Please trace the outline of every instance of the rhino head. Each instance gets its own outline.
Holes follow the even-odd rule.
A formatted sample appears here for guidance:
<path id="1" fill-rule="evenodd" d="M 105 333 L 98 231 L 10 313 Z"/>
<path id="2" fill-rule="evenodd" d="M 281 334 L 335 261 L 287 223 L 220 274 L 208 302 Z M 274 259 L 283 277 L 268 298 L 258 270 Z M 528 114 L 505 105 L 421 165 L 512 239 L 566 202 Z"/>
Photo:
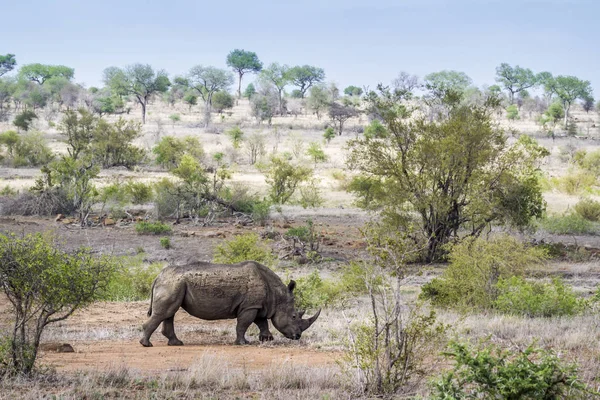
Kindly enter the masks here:
<path id="1" fill-rule="evenodd" d="M 305 319 L 302 318 L 305 312 L 304 310 L 295 310 L 293 292 L 296 285 L 295 281 L 291 280 L 288 286 L 287 301 L 281 303 L 277 305 L 275 313 L 271 320 L 274 327 L 286 337 L 286 338 L 296 340 L 300 339 L 303 331 L 307 329 L 316 321 L 319 316 L 321 311 L 320 309 L 312 317 Z"/>

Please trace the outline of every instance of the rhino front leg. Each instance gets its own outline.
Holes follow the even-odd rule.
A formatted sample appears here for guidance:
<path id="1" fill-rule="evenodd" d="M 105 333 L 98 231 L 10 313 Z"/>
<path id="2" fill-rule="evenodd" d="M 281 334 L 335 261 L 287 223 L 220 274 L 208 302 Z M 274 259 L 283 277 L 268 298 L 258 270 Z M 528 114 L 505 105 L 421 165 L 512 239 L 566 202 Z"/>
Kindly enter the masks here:
<path id="1" fill-rule="evenodd" d="M 269 329 L 268 320 L 265 318 L 257 318 L 254 322 L 258 327 L 260 331 L 259 335 L 259 339 L 261 342 L 266 341 L 271 341 L 274 339 Z"/>
<path id="2" fill-rule="evenodd" d="M 161 331 L 164 336 L 168 338 L 168 346 L 179 346 L 183 345 L 183 342 L 177 338 L 174 329 L 174 315 L 172 317 L 165 319 L 162 324 L 162 329 Z"/>
<path id="3" fill-rule="evenodd" d="M 257 311 L 256 309 L 248 309 L 250 310 L 245 310 L 240 313 L 237 317 L 236 335 L 236 339 L 234 343 L 238 345 L 246 344 L 250 343 L 245 339 L 245 334 L 248 328 L 254 321 L 256 319 Z"/>

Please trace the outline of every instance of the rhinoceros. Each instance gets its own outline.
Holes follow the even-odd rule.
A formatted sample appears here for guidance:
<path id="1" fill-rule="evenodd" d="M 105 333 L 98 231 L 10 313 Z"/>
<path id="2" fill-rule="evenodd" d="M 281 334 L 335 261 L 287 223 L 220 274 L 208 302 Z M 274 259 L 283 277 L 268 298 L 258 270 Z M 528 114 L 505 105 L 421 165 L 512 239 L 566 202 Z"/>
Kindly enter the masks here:
<path id="1" fill-rule="evenodd" d="M 274 340 L 267 323 L 270 318 L 274 327 L 288 339 L 299 340 L 303 332 L 317 320 L 321 310 L 307 320 L 302 318 L 304 311 L 295 310 L 293 292 L 296 284 L 293 280 L 286 286 L 274 272 L 258 262 L 248 261 L 230 265 L 196 262 L 181 266 L 169 266 L 164 268 L 153 282 L 148 321 L 143 324 L 143 336 L 140 342 L 145 347 L 153 346 L 149 339 L 162 321 L 162 334 L 168 338 L 168 345 L 178 346 L 184 343 L 176 337 L 174 329 L 174 316 L 180 307 L 195 317 L 206 320 L 237 319 L 235 344 L 247 344 L 245 333 L 251 324 L 255 323 L 260 330 L 259 337 L 261 341 Z"/>

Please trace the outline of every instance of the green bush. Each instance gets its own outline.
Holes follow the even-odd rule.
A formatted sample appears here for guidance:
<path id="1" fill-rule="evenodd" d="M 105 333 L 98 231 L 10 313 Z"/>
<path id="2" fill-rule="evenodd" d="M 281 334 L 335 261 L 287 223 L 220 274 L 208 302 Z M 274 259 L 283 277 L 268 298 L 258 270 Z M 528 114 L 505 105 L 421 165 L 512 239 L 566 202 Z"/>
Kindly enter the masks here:
<path id="1" fill-rule="evenodd" d="M 576 213 L 570 213 L 566 214 L 547 217 L 541 220 L 540 223 L 541 227 L 549 233 L 554 234 L 596 234 L 598 231 L 598 224 L 595 223 L 588 220 Z"/>
<path id="2" fill-rule="evenodd" d="M 530 317 L 548 317 L 568 315 L 574 315 L 582 311 L 585 306 L 585 301 L 574 294 L 571 287 L 565 284 L 561 279 L 557 278 L 553 279 L 551 283 L 531 282 L 527 281 L 520 277 L 515 276 L 507 279 L 502 279 L 497 283 L 498 295 L 494 304 L 495 308 L 501 312 L 508 314 L 515 314 Z"/>
<path id="3" fill-rule="evenodd" d="M 244 132 L 237 126 L 236 126 L 231 129 L 227 131 L 226 132 L 226 133 L 229 137 L 232 143 L 232 145 L 235 149 L 239 149 L 244 138 Z"/>
<path id="4" fill-rule="evenodd" d="M 114 274 L 103 297 L 104 300 L 111 301 L 139 301 L 146 300 L 150 298 L 152 284 L 154 280 L 163 267 L 163 263 L 155 263 L 148 265 L 144 265 L 142 261 L 143 254 L 142 254 L 124 261 L 120 270 Z"/>
<path id="5" fill-rule="evenodd" d="M 519 119 L 519 113 L 518 109 L 516 105 L 512 104 L 513 105 L 509 105 L 506 109 L 506 115 L 507 119 L 511 120 L 515 120 Z"/>
<path id="6" fill-rule="evenodd" d="M 33 120 L 37 118 L 37 116 L 34 111 L 29 110 L 25 110 L 20 113 L 16 115 L 13 121 L 13 125 L 20 129 L 25 130 L 23 131 L 28 131 L 31 126 Z"/>
<path id="7" fill-rule="evenodd" d="M 160 239 L 160 244 L 163 248 L 168 250 L 169 249 L 172 247 L 171 242 L 169 237 L 163 237 L 161 238 Z"/>
<path id="8" fill-rule="evenodd" d="M 555 187 L 561 192 L 571 195 L 575 195 L 583 193 L 588 193 L 592 192 L 592 188 L 597 185 L 597 177 L 589 172 L 578 172 L 580 173 L 566 175 L 559 178 L 553 178 L 551 181 L 554 187 Z"/>
<path id="9" fill-rule="evenodd" d="M 149 202 L 153 200 L 153 185 L 140 182 L 128 181 L 124 188 L 125 193 L 127 194 L 132 204 L 144 204 Z"/>
<path id="10" fill-rule="evenodd" d="M 332 139 L 336 137 L 336 135 L 335 130 L 331 127 L 327 127 L 324 132 L 323 136 L 327 144 L 328 143 L 332 140 Z"/>
<path id="11" fill-rule="evenodd" d="M 364 135 L 366 138 L 373 139 L 383 138 L 387 137 L 389 133 L 386 127 L 382 124 L 380 120 L 375 119 L 364 129 Z"/>
<path id="12" fill-rule="evenodd" d="M 299 201 L 300 205 L 304 208 L 316 208 L 321 206 L 324 204 L 325 200 L 322 195 L 319 185 L 319 181 L 316 179 L 312 179 L 299 186 L 300 197 Z"/>
<path id="13" fill-rule="evenodd" d="M 272 204 L 268 199 L 264 199 L 261 201 L 255 201 L 252 205 L 252 209 L 251 214 L 253 221 L 263 227 L 269 219 Z"/>
<path id="14" fill-rule="evenodd" d="M 574 207 L 575 212 L 580 216 L 589 221 L 596 222 L 600 220 L 600 202 L 592 199 L 587 198 L 579 201 Z"/>
<path id="15" fill-rule="evenodd" d="M 578 150 L 575 154 L 573 158 L 573 162 L 578 166 L 583 169 L 593 174 L 597 177 L 600 176 L 600 150 L 593 151 L 588 153 L 586 150 Z"/>
<path id="16" fill-rule="evenodd" d="M 21 135 L 14 131 L 6 131 L 0 135 L 0 145 L 4 146 L 6 150 L 4 154 L 0 154 L 0 159 L 4 159 L 7 163 L 11 164 L 15 167 L 28 166 L 34 166 L 45 165 L 54 159 L 54 155 L 48 146 L 42 133 L 36 132 L 31 132 Z"/>
<path id="17" fill-rule="evenodd" d="M 263 264 L 269 266 L 273 263 L 274 259 L 272 252 L 266 243 L 262 241 L 258 235 L 253 233 L 249 233 L 236 236 L 217 246 L 214 253 L 213 261 L 217 263 L 228 264 L 232 264 L 244 261 L 255 261 Z"/>
<path id="18" fill-rule="evenodd" d="M 188 136 L 182 139 L 177 138 L 170 136 L 165 136 L 160 141 L 152 150 L 156 157 L 156 163 L 168 169 L 176 168 L 185 154 L 189 155 L 197 160 L 201 160 L 204 155 L 204 151 L 199 141 L 196 137 Z"/>
<path id="19" fill-rule="evenodd" d="M 172 229 L 169 225 L 159 222 L 153 222 L 144 221 L 136 223 L 135 227 L 137 234 L 152 234 L 157 235 L 164 234 L 168 234 L 172 233 Z"/>
<path id="20" fill-rule="evenodd" d="M 318 270 L 314 270 L 310 275 L 296 279 L 297 284 L 294 293 L 295 306 L 299 309 L 312 309 L 330 306 L 340 298 L 342 294 L 342 287 L 332 279 L 322 279 Z"/>
<path id="21" fill-rule="evenodd" d="M 542 248 L 529 247 L 512 237 L 505 235 L 487 241 L 482 238 L 465 240 L 453 246 L 449 254 L 449 265 L 440 278 L 435 279 L 423 286 L 420 298 L 431 300 L 434 305 L 448 307 L 470 307 L 491 308 L 498 295 L 497 283 L 500 279 L 523 275 L 524 270 L 528 267 L 540 263 L 548 257 L 546 253 Z"/>
<path id="22" fill-rule="evenodd" d="M 487 344 L 476 347 L 463 343 L 451 342 L 449 350 L 443 354 L 454 362 L 453 368 L 432 383 L 432 391 L 430 398 L 435 400 L 464 399 L 532 399 L 563 399 L 586 398 L 585 394 L 593 392 L 583 384 L 578 376 L 577 365 L 564 363 L 552 350 L 545 350 L 530 345 L 525 350 L 512 352 L 493 344 Z"/>

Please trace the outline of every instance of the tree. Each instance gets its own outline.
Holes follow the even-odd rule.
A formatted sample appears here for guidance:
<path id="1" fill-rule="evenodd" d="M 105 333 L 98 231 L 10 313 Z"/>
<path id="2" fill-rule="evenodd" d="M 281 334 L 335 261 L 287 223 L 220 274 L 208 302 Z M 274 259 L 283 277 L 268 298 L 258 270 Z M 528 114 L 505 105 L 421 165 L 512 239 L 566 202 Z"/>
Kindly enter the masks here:
<path id="1" fill-rule="evenodd" d="M 286 65 L 281 65 L 277 63 L 272 63 L 266 68 L 261 71 L 260 78 L 261 79 L 274 85 L 277 90 L 279 107 L 278 108 L 280 116 L 283 114 L 283 98 L 282 94 L 284 89 L 290 82 L 289 71 L 289 67 Z"/>
<path id="2" fill-rule="evenodd" d="M 184 97 L 183 99 L 186 104 L 188 104 L 189 108 L 189 111 L 191 111 L 192 106 L 197 105 L 197 102 L 198 98 L 195 94 L 191 93 L 187 93 Z"/>
<path id="3" fill-rule="evenodd" d="M 19 76 L 23 79 L 36 82 L 42 86 L 48 79 L 56 77 L 61 77 L 70 81 L 74 75 L 74 69 L 72 68 L 61 65 L 48 65 L 36 63 L 34 64 L 23 65 L 19 71 Z"/>
<path id="4" fill-rule="evenodd" d="M 239 149 L 244 139 L 244 132 L 237 126 L 236 126 L 231 129 L 226 132 L 226 133 L 230 138 L 232 145 L 234 149 Z"/>
<path id="5" fill-rule="evenodd" d="M 233 84 L 234 80 L 232 74 L 228 71 L 210 66 L 205 67 L 201 65 L 199 65 L 192 68 L 189 73 L 189 77 L 190 87 L 198 92 L 198 93 L 205 103 L 205 111 L 206 113 L 210 112 L 213 97 L 216 92 L 226 90 Z"/>
<path id="6" fill-rule="evenodd" d="M 547 106 L 551 101 L 554 93 L 552 87 L 552 83 L 554 79 L 553 75 L 549 72 L 545 71 L 537 74 L 536 79 L 538 83 L 544 90 L 544 96 Z"/>
<path id="7" fill-rule="evenodd" d="M 329 116 L 334 125 L 337 127 L 338 135 L 342 135 L 343 131 L 343 127 L 346 121 L 351 118 L 357 115 L 357 111 L 354 107 L 342 105 L 334 102 L 330 105 L 329 110 Z"/>
<path id="8" fill-rule="evenodd" d="M 267 83 L 262 85 L 259 90 L 251 99 L 251 107 L 252 115 L 258 119 L 259 123 L 266 120 L 270 126 L 272 119 L 276 113 L 280 105 L 279 100 L 279 96 L 275 87 Z"/>
<path id="9" fill-rule="evenodd" d="M 291 68 L 288 72 L 289 76 L 289 80 L 295 85 L 299 87 L 300 95 L 301 98 L 304 98 L 306 93 L 308 89 L 316 83 L 322 82 L 325 78 L 325 74 L 323 69 L 317 67 L 306 65 L 301 66 L 296 66 Z"/>
<path id="10" fill-rule="evenodd" d="M 315 165 L 315 167 L 318 162 L 323 162 L 327 161 L 327 156 L 318 142 L 311 142 L 309 145 L 307 151 L 306 149 L 306 154 L 312 159 Z"/>
<path id="11" fill-rule="evenodd" d="M 104 82 L 116 95 L 133 95 L 141 106 L 142 110 L 142 123 L 145 124 L 146 120 L 146 112 L 148 101 L 154 94 L 166 92 L 171 84 L 168 78 L 167 73 L 163 70 L 154 71 L 152 67 L 148 64 L 141 64 L 137 63 L 126 67 L 123 69 L 116 67 L 110 67 L 104 70 Z"/>
<path id="12" fill-rule="evenodd" d="M 363 89 L 359 87 L 352 85 L 350 85 L 344 89 L 344 94 L 348 96 L 361 96 L 363 93 Z"/>
<path id="13" fill-rule="evenodd" d="M 321 118 L 322 112 L 328 108 L 332 101 L 327 88 L 323 85 L 317 85 L 310 88 L 309 95 L 306 101 L 306 107 L 310 110 L 316 114 L 318 120 L 322 119 Z"/>
<path id="14" fill-rule="evenodd" d="M 403 71 L 399 73 L 398 77 L 394 80 L 392 84 L 394 89 L 404 94 L 412 94 L 413 91 L 420 86 L 419 78 L 415 75 L 411 75 L 408 73 Z"/>
<path id="15" fill-rule="evenodd" d="M 241 98 L 241 86 L 243 75 L 248 72 L 258 73 L 262 70 L 263 64 L 257 57 L 256 53 L 239 49 L 235 49 L 228 54 L 226 61 L 227 65 L 233 69 L 234 71 L 238 73 L 239 80 L 238 87 L 238 98 Z"/>
<path id="16" fill-rule="evenodd" d="M 285 204 L 291 198 L 299 184 L 308 180 L 312 175 L 312 169 L 298 165 L 294 165 L 289 161 L 280 157 L 272 157 L 269 169 L 266 174 L 266 181 L 269 186 L 269 197 L 274 204 Z"/>
<path id="17" fill-rule="evenodd" d="M 58 127 L 58 131 L 67 137 L 67 152 L 70 157 L 76 160 L 90 148 L 99 119 L 88 111 L 82 108 L 76 111 L 72 110 L 66 110 L 64 117 Z"/>
<path id="18" fill-rule="evenodd" d="M 226 109 L 231 109 L 234 105 L 234 97 L 226 91 L 220 91 L 213 94 L 212 104 L 213 108 L 216 112 L 221 113 Z"/>
<path id="19" fill-rule="evenodd" d="M 562 104 L 565 115 L 564 116 L 564 126 L 566 129 L 570 108 L 573 102 L 578 99 L 584 99 L 592 96 L 592 90 L 590 82 L 581 80 L 579 78 L 572 76 L 556 76 L 550 84 L 552 92 L 555 93 L 560 100 Z"/>
<path id="20" fill-rule="evenodd" d="M 362 206 L 379 209 L 391 229 L 409 230 L 412 225 L 419 226 L 421 234 L 413 237 L 425 247 L 423 258 L 428 261 L 440 260 L 444 253 L 442 246 L 465 229 L 470 236 L 477 236 L 491 223 L 502 223 L 519 227 L 527 226 L 532 217 L 540 216 L 545 208 L 538 177 L 538 160 L 549 153 L 524 134 L 515 144 L 509 146 L 505 132 L 492 122 L 491 114 L 499 102 L 491 98 L 484 106 L 470 105 L 456 105 L 444 120 L 432 122 L 423 115 L 407 115 L 406 110 L 389 91 L 384 90 L 379 94 L 369 96 L 370 102 L 379 110 L 389 134 L 383 138 L 366 137 L 349 141 L 348 165 L 359 172 L 358 178 L 370 184 L 353 190 L 360 200 L 370 196 L 371 202 Z M 413 220 L 413 213 L 419 215 L 418 220 Z"/>
<path id="21" fill-rule="evenodd" d="M 509 98 L 510 104 L 513 104 L 515 99 L 515 95 L 522 91 L 535 86 L 538 84 L 538 78 L 531 70 L 517 66 L 513 67 L 506 63 L 503 63 L 496 68 L 496 82 L 502 84 L 509 94 Z"/>
<path id="22" fill-rule="evenodd" d="M 591 96 L 587 96 L 583 99 L 582 106 L 584 110 L 587 114 L 588 112 L 594 109 L 594 98 L 590 95 Z"/>
<path id="23" fill-rule="evenodd" d="M 102 119 L 100 119 L 93 133 L 93 139 L 90 150 L 94 161 L 98 163 L 104 168 L 108 168 L 122 166 L 130 170 L 137 165 L 142 162 L 146 155 L 144 150 L 131 144 L 136 139 L 142 135 L 142 129 L 140 123 L 120 118 L 114 123 L 109 123 Z"/>
<path id="24" fill-rule="evenodd" d="M 28 131 L 30 127 L 33 120 L 37 118 L 35 112 L 27 109 L 14 117 L 13 123 L 18 129 L 22 129 Z"/>
<path id="25" fill-rule="evenodd" d="M 254 84 L 252 83 L 250 83 L 246 88 L 243 95 L 244 95 L 245 98 L 250 99 L 255 93 L 256 95 L 256 90 Z"/>
<path id="26" fill-rule="evenodd" d="M 89 249 L 81 249 L 71 253 L 61 250 L 51 239 L 40 234 L 30 234 L 20 237 L 13 234 L 0 235 L 0 285 L 12 308 L 13 325 L 8 352 L 10 359 L 10 368 L 17 373 L 30 374 L 33 370 L 42 334 L 48 325 L 64 320 L 70 316 L 78 309 L 82 308 L 101 297 L 118 265 L 107 256 L 96 258 Z"/>
<path id="27" fill-rule="evenodd" d="M 443 97 L 449 90 L 457 93 L 462 94 L 472 82 L 471 78 L 463 72 L 448 70 L 443 70 L 443 71 L 427 74 L 424 79 L 426 88 L 432 93 L 434 97 L 439 98 Z"/>
<path id="28" fill-rule="evenodd" d="M 520 118 L 519 116 L 519 112 L 518 107 L 514 104 L 510 104 L 506 109 L 506 115 L 507 119 L 512 120 L 516 120 Z"/>
<path id="29" fill-rule="evenodd" d="M 15 56 L 14 54 L 7 54 L 5 55 L 0 55 L 0 77 L 5 74 L 13 70 L 16 65 L 16 61 Z"/>

